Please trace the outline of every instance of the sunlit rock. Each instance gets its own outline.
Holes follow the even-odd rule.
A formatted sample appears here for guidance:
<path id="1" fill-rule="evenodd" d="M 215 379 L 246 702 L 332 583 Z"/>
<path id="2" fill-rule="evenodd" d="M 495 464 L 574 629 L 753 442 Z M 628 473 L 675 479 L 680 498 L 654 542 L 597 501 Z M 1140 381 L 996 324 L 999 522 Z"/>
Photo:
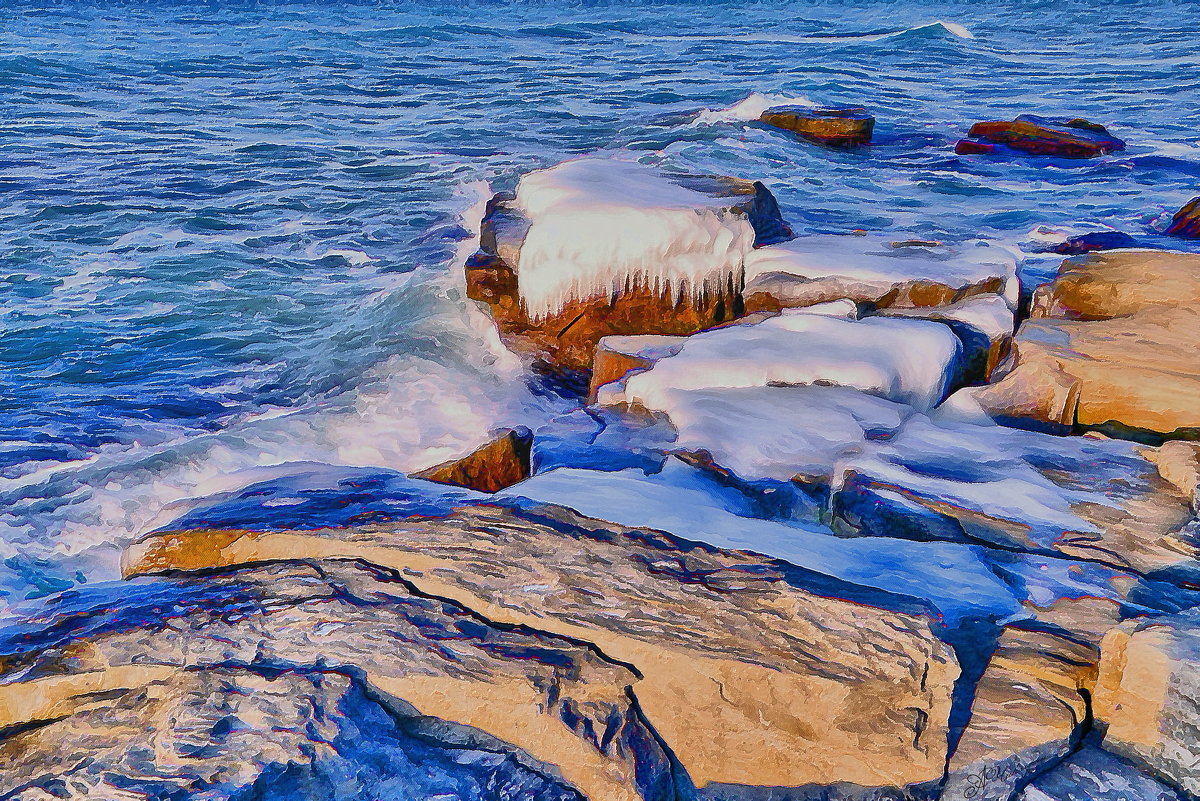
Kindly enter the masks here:
<path id="1" fill-rule="evenodd" d="M 994 121 L 975 123 L 968 132 L 971 139 L 960 140 L 955 151 L 961 155 L 1002 153 L 1018 151 L 1024 154 L 1078 159 L 1094 157 L 1125 149 L 1125 142 L 1111 135 L 1104 126 L 1080 118 L 1068 119 L 1053 119 L 1032 115 L 1020 115 L 1012 121 Z"/>
<path id="2" fill-rule="evenodd" d="M 762 123 L 791 132 L 805 139 L 832 147 L 854 147 L 870 143 L 876 120 L 862 107 L 823 108 L 800 105 L 786 106 L 774 106 L 763 111 L 759 118 Z"/>
<path id="3" fill-rule="evenodd" d="M 466 456 L 417 472 L 415 476 L 439 483 L 455 485 L 486 492 L 495 492 L 522 481 L 530 475 L 530 459 L 533 437 L 531 432 L 524 428 L 506 430 L 484 445 Z"/>

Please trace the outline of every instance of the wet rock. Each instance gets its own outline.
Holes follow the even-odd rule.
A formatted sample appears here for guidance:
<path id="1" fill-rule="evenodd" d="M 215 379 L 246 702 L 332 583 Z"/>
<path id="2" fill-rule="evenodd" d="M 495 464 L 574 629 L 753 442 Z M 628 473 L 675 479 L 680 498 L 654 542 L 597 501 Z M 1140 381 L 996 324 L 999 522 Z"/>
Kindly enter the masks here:
<path id="1" fill-rule="evenodd" d="M 832 108 L 816 108 L 805 106 L 777 106 L 768 109 L 762 113 L 759 119 L 762 123 L 791 132 L 805 139 L 833 147 L 849 147 L 865 145 L 871 141 L 875 120 L 864 108 L 856 107 Z"/>
<path id="2" fill-rule="evenodd" d="M 1189 239 L 1200 239 L 1200 197 L 1196 197 L 1183 206 L 1174 216 L 1171 223 L 1164 233 L 1168 235 Z"/>
<path id="3" fill-rule="evenodd" d="M 901 612 L 889 608 L 911 602 L 829 579 L 751 553 L 726 551 L 646 529 L 629 529 L 578 516 L 566 510 L 514 501 L 509 505 L 468 505 L 445 516 L 389 524 L 301 531 L 207 530 L 168 532 L 150 537 L 129 551 L 128 570 L 134 574 L 272 560 L 281 554 L 361 557 L 400 571 L 417 590 L 456 601 L 500 623 L 530 627 L 590 644 L 641 674 L 633 687 L 641 709 L 698 786 L 716 784 L 789 787 L 847 781 L 866 787 L 904 787 L 937 780 L 943 772 L 951 691 L 959 672 L 952 651 L 934 635 L 935 621 L 917 605 Z"/>
<path id="4" fill-rule="evenodd" d="M 1138 243 L 1135 238 L 1125 233 L 1117 231 L 1097 231 L 1070 237 L 1065 241 L 1049 248 L 1048 252 L 1052 252 L 1064 255 L 1078 255 L 1096 251 L 1137 247 Z"/>
<path id="5" fill-rule="evenodd" d="M 949 762 L 947 782 L 941 798 L 945 801 L 1006 801 L 1033 776 L 1070 754 L 1091 721 L 1088 701 L 1095 682 L 1099 650 L 1051 633 L 1025 630 L 1009 626 L 1004 629 L 984 673 L 974 688 L 970 719 Z"/>
<path id="6" fill-rule="evenodd" d="M 735 318 L 742 313 L 743 260 L 754 247 L 789 239 L 791 234 L 770 191 L 761 183 L 719 176 L 679 175 L 632 163 L 598 159 L 582 159 L 525 176 L 515 194 L 501 194 L 491 199 L 482 225 L 481 250 L 466 263 L 468 297 L 487 304 L 505 342 L 543 369 L 587 378 L 598 340 L 610 334 L 688 334 Z"/>
<path id="7" fill-rule="evenodd" d="M 980 294 L 999 294 L 1015 304 L 1017 289 L 1015 261 L 1011 254 L 994 247 L 946 246 L 920 241 L 891 243 L 878 237 L 810 236 L 754 250 L 747 258 L 744 295 L 746 313 L 807 306 L 844 299 L 874 308 L 905 308 L 946 306 Z"/>
<path id="8" fill-rule="evenodd" d="M 1197 732 L 1200 728 L 1200 615 L 1193 610 L 1176 616 L 1128 621 L 1110 632 L 1104 639 L 1094 707 L 1097 726 L 1104 733 L 1103 746 L 1184 790 L 1190 796 L 1200 795 L 1200 766 L 1196 756 Z"/>
<path id="9" fill-rule="evenodd" d="M 413 476 L 436 482 L 464 487 L 485 492 L 496 492 L 528 478 L 531 472 L 531 450 L 534 436 L 526 427 L 506 430 L 486 444 L 468 455 L 418 472 Z"/>
<path id="10" fill-rule="evenodd" d="M 1011 121 L 995 121 L 975 123 L 968 132 L 971 139 L 960 140 L 955 151 L 961 155 L 988 154 L 1017 151 L 1025 154 L 1076 159 L 1090 158 L 1125 149 L 1125 142 L 1109 134 L 1104 126 L 1081 119 L 1053 119 L 1032 115 L 1022 115 Z"/>
<path id="11" fill-rule="evenodd" d="M 637 676 L 585 645 L 537 631 L 500 626 L 450 601 L 424 596 L 395 572 L 362 561 L 327 559 L 307 562 L 288 561 L 65 593 L 8 629 L 0 645 L 0 727 L 11 733 L 0 745 L 6 756 L 0 791 L 6 797 L 198 797 L 437 797 L 504 800 L 511 797 L 673 799 L 684 778 L 638 710 L 629 689 Z"/>
<path id="12" fill-rule="evenodd" d="M 1165 251 L 1127 250 L 1065 259 L 1056 281 L 1035 291 L 1030 319 L 1022 324 L 1013 343 L 1012 370 L 994 385 L 973 392 L 973 396 L 992 416 L 1030 419 L 1067 426 L 1102 427 L 1115 431 L 1150 432 L 1171 437 L 1200 431 L 1200 367 L 1192 356 L 1200 344 L 1200 256 Z"/>

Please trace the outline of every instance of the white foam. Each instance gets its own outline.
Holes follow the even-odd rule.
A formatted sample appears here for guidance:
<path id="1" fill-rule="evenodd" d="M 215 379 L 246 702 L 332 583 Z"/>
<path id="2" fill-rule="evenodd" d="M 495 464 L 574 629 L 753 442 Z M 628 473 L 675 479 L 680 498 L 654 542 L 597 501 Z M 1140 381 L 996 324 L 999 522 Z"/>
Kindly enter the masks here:
<path id="1" fill-rule="evenodd" d="M 634 162 L 589 158 L 570 161 L 526 175 L 518 186 L 517 205 L 531 222 L 517 265 L 518 288 L 531 318 L 540 319 L 553 315 L 571 301 L 615 294 L 632 282 L 661 291 L 685 292 L 694 297 L 721 290 L 730 283 L 740 285 L 745 256 L 753 249 L 755 232 L 744 214 L 730 210 L 730 201 L 682 187 L 661 170 Z"/>
<path id="2" fill-rule="evenodd" d="M 757 92 L 751 92 L 746 97 L 729 107 L 718 109 L 703 109 L 693 121 L 693 125 L 712 125 L 733 122 L 758 120 L 766 109 L 778 106 L 800 106 L 815 107 L 819 105 L 804 97 L 773 93 L 768 94 Z"/>

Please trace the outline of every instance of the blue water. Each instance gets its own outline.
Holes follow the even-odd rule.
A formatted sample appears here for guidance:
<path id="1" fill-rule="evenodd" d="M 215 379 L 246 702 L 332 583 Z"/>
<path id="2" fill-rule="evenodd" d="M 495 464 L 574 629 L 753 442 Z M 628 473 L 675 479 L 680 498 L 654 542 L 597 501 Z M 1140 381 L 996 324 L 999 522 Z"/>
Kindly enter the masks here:
<path id="1" fill-rule="evenodd" d="M 633 151 L 652 162 L 764 180 L 799 234 L 868 230 L 952 241 L 980 237 L 1020 247 L 1038 226 L 1112 226 L 1157 244 L 1165 217 L 1200 189 L 1200 4 L 879 3 L 852 10 L 830 3 L 623 2 L 331 4 L 223 7 L 219 4 L 5 4 L 0 12 L 0 489 L 0 592 L 20 597 L 115 573 L 116 544 L 188 510 L 190 498 L 254 484 L 296 460 L 410 470 L 445 459 L 499 424 L 536 423 L 564 406 L 530 383 L 463 299 L 454 256 L 469 233 L 469 209 L 490 189 L 510 187 L 521 172 L 588 151 Z M 1126 152 L 1085 163 L 955 157 L 952 144 L 973 121 L 1028 112 L 1099 120 L 1131 144 Z M 720 113 L 751 93 L 869 107 L 879 119 L 875 145 L 865 152 L 829 152 Z"/>

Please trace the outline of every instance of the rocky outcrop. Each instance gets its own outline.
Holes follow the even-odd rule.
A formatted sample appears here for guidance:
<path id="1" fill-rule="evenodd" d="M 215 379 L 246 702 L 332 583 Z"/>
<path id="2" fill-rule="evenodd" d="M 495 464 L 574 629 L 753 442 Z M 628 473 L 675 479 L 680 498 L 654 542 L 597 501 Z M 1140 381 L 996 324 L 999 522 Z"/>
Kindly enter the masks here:
<path id="1" fill-rule="evenodd" d="M 1128 621 L 1108 633 L 1102 644 L 1102 656 L 1095 696 L 1095 719 L 1104 736 L 1103 746 L 1162 777 L 1192 796 L 1200 796 L 1200 765 L 1196 759 L 1197 732 L 1200 728 L 1200 615 L 1193 611 L 1170 617 Z"/>
<path id="2" fill-rule="evenodd" d="M 628 689 L 637 674 L 585 645 L 538 631 L 497 624 L 451 601 L 424 595 L 393 570 L 354 560 L 318 559 L 246 566 L 65 594 L 49 603 L 40 615 L 20 621 L 0 645 L 0 723 L 5 769 L 0 775 L 0 794 L 7 798 L 302 798 L 450 797 L 471 799 L 554 798 L 674 799 L 688 788 Z"/>
<path id="3" fill-rule="evenodd" d="M 1095 683 L 1099 650 L 1051 633 L 1025 630 L 1009 626 L 1004 629 L 985 671 L 975 686 L 968 723 L 949 762 L 948 778 L 941 798 L 945 801 L 1006 801 L 1032 777 L 1070 754 L 1090 723 L 1089 694 Z"/>
<path id="4" fill-rule="evenodd" d="M 994 121 L 975 123 L 968 132 L 971 139 L 959 140 L 955 152 L 961 155 L 988 154 L 1019 152 L 1032 155 L 1079 159 L 1095 157 L 1124 149 L 1126 143 L 1110 134 L 1104 126 L 1081 119 L 1053 119 L 1032 115 L 1022 115 L 1011 121 Z"/>
<path id="5" fill-rule="evenodd" d="M 1183 436 L 1200 431 L 1200 369 L 1192 355 L 1200 345 L 1200 256 L 1163 251 L 1127 250 L 1065 259 L 1054 282 L 1035 291 L 1030 318 L 1021 325 L 1014 342 L 1010 371 L 997 384 L 974 391 L 974 397 L 986 411 L 999 418 L 1026 418 L 1059 425 L 1147 431 L 1169 436 Z"/>
<path id="6" fill-rule="evenodd" d="M 531 450 L 534 436 L 527 428 L 507 429 L 486 444 L 464 457 L 443 463 L 419 472 L 413 476 L 440 483 L 454 485 L 486 492 L 496 492 L 528 478 L 531 471 Z"/>
<path id="7" fill-rule="evenodd" d="M 791 132 L 805 139 L 832 147 L 844 148 L 870 144 L 875 123 L 875 119 L 862 107 L 822 108 L 792 105 L 772 107 L 764 111 L 759 118 L 760 123 Z"/>
<path id="8" fill-rule="evenodd" d="M 756 249 L 747 259 L 744 296 L 746 313 L 781 310 L 847 299 L 871 308 L 909 308 L 946 306 L 980 294 L 999 294 L 1016 303 L 1015 262 L 1011 254 L 994 247 L 951 246 L 919 241 L 888 241 L 870 236 L 804 236 L 786 243 Z"/>
<path id="9" fill-rule="evenodd" d="M 359 558 L 399 571 L 415 590 L 471 608 L 500 625 L 524 627 L 587 644 L 638 672 L 633 686 L 641 711 L 698 786 L 792 787 L 848 782 L 867 787 L 903 788 L 937 781 L 944 771 L 951 692 L 959 671 L 951 650 L 934 635 L 935 622 L 910 601 L 848 585 L 753 554 L 721 550 L 654 531 L 621 528 L 557 508 L 521 504 L 464 506 L 447 515 L 389 524 L 301 531 L 204 530 L 167 532 L 150 537 L 129 551 L 127 569 L 130 575 L 246 564 L 303 554 L 312 558 Z M 267 504 L 272 495 L 260 491 L 253 498 Z"/>
<path id="10" fill-rule="evenodd" d="M 1172 220 L 1165 232 L 1168 235 L 1189 239 L 1200 239 L 1200 197 L 1196 197 L 1187 203 L 1174 215 Z"/>
<path id="11" fill-rule="evenodd" d="M 679 175 L 632 163 L 597 159 L 582 159 L 526 176 L 515 194 L 499 194 L 490 201 L 482 226 L 480 251 L 466 263 L 468 297 L 487 304 L 506 344 L 544 369 L 586 376 L 600 337 L 621 334 L 688 334 L 734 318 L 742 313 L 743 261 L 752 248 L 791 238 L 772 193 L 762 183 L 717 176 Z"/>

